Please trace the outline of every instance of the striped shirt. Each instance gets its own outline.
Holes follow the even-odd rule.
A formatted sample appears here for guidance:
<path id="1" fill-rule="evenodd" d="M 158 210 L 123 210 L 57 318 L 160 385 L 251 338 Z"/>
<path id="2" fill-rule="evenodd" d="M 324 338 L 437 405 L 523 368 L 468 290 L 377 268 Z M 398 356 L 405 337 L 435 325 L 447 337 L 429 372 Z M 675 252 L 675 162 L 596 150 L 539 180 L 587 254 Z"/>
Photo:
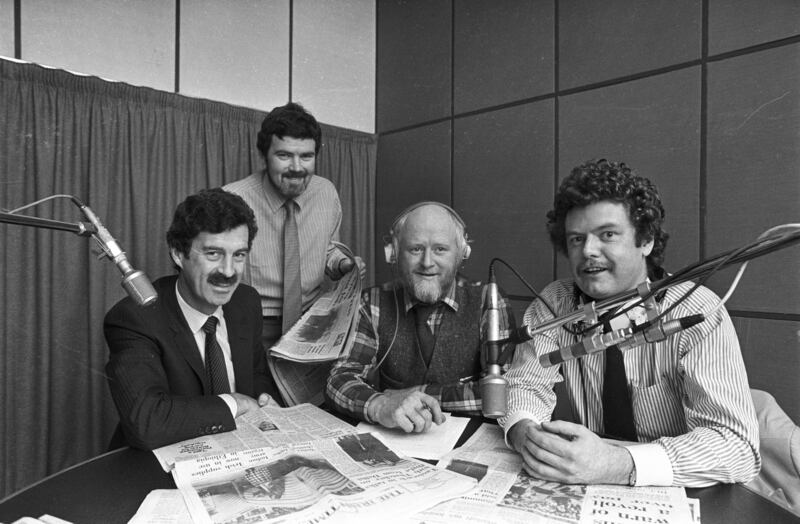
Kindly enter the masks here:
<path id="1" fill-rule="evenodd" d="M 758 426 L 736 333 L 726 310 L 722 308 L 696 326 L 660 341 L 633 348 L 623 352 L 638 441 L 651 444 L 629 446 L 637 472 L 637 485 L 673 485 L 697 487 L 719 483 L 747 482 L 758 473 L 760 466 Z M 536 335 L 531 341 L 518 345 L 508 374 L 508 415 L 499 421 L 506 431 L 521 419 L 550 420 L 556 401 L 553 385 L 563 379 L 574 418 L 594 432 L 601 433 L 603 428 L 602 393 L 605 353 L 599 352 L 549 368 L 540 366 L 538 356 L 576 343 L 581 339 L 561 328 Z M 549 285 L 542 294 L 560 316 L 579 309 L 572 280 L 560 280 Z M 720 301 L 708 288 L 701 287 L 665 317 L 671 319 L 708 311 Z M 527 308 L 524 323 L 533 326 L 554 318 L 538 299 Z M 694 284 L 690 282 L 669 288 L 660 304 L 662 310 L 672 304 Z"/>
<path id="2" fill-rule="evenodd" d="M 368 384 L 368 377 L 377 371 L 376 367 L 386 354 L 386 348 L 379 348 L 379 337 L 378 332 L 381 314 L 379 295 L 381 289 L 388 289 L 397 283 L 389 283 L 383 286 L 376 286 L 365 291 L 362 295 L 358 325 L 354 341 L 349 350 L 343 353 L 332 368 L 326 391 L 327 396 L 340 411 L 368 422 L 367 405 L 380 393 Z M 426 384 L 424 392 L 437 400 L 444 411 L 457 412 L 479 415 L 482 406 L 477 377 L 456 377 L 453 382 L 445 384 Z M 458 314 L 459 304 L 456 299 L 456 286 L 480 286 L 480 283 L 471 282 L 459 276 L 447 295 L 442 300 L 443 304 L 428 318 L 428 325 L 435 337 L 443 316 L 443 308 L 449 308 Z M 510 326 L 513 321 L 513 312 L 505 297 L 501 296 L 500 326 Z M 403 302 L 401 310 L 408 314 L 417 303 L 404 287 L 397 295 Z M 480 324 L 480 333 L 486 333 L 486 318 L 476 319 Z M 500 337 L 507 338 L 509 332 L 501 330 Z M 408 348 L 395 347 L 392 351 L 401 351 Z"/>
<path id="3" fill-rule="evenodd" d="M 258 227 L 258 231 L 251 248 L 242 280 L 256 289 L 261 296 L 263 316 L 278 316 L 282 315 L 283 291 L 283 231 L 286 214 L 283 206 L 286 198 L 278 192 L 262 171 L 224 186 L 223 189 L 241 196 L 254 211 Z M 296 216 L 300 248 L 300 265 L 302 292 L 302 305 L 304 312 L 320 294 L 325 274 L 338 279 L 338 262 L 345 256 L 331 242 L 339 240 L 339 229 L 342 217 L 340 200 L 333 184 L 327 179 L 314 175 L 303 193 L 294 199 L 297 204 Z"/>

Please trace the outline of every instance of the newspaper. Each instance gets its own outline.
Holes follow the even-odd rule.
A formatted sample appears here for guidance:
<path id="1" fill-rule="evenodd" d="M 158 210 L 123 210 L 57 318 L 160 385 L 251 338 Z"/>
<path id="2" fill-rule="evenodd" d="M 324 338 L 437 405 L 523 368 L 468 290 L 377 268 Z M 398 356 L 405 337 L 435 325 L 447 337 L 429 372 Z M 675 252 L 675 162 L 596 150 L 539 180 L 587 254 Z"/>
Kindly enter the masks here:
<path id="1" fill-rule="evenodd" d="M 178 462 L 172 474 L 194 523 L 274 522 L 381 522 L 389 518 L 402 518 L 446 500 L 468 494 L 476 485 L 475 479 L 396 454 L 373 433 L 363 433 L 270 448 L 252 449 Z"/>
<path id="2" fill-rule="evenodd" d="M 502 428 L 495 425 L 483 424 L 464 446 L 450 453 L 437 464 L 441 467 L 473 477 L 478 483 L 476 490 L 468 495 L 436 506 L 413 516 L 408 522 L 443 523 L 455 522 L 480 523 L 546 523 L 645 522 L 680 523 L 695 522 L 689 516 L 689 503 L 682 488 L 635 488 L 616 486 L 597 486 L 569 485 L 535 479 L 522 470 L 522 456 L 505 446 Z M 595 512 L 596 516 L 612 507 L 613 503 L 620 509 L 629 504 L 636 512 L 617 512 L 614 520 L 595 519 L 583 520 L 585 514 L 592 514 L 591 508 L 600 506 Z"/>
<path id="3" fill-rule="evenodd" d="M 236 419 L 237 430 L 200 437 L 157 448 L 153 452 L 164 470 L 168 472 L 173 469 L 177 461 L 193 459 L 235 451 L 336 437 L 357 432 L 356 428 L 319 408 L 310 404 L 303 404 L 283 409 L 274 405 L 263 406 L 260 410 L 248 412 Z"/>
<path id="4" fill-rule="evenodd" d="M 290 330 L 268 351 L 268 364 L 280 392 L 288 406 L 304 403 L 323 404 L 323 393 L 332 364 L 353 339 L 349 332 L 356 329 L 361 292 L 361 278 L 358 267 L 354 265 L 354 269 L 337 281 L 330 283 L 330 288 L 321 295 Z M 342 244 L 336 243 L 340 250 L 356 262 L 349 249 Z"/>

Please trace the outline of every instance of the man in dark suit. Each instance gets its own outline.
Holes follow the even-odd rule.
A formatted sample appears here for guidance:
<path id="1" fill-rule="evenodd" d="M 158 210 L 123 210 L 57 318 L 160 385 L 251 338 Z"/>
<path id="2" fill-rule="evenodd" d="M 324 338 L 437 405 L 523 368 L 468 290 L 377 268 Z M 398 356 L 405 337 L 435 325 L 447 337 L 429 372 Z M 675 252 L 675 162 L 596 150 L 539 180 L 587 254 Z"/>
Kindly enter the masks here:
<path id="1" fill-rule="evenodd" d="M 240 282 L 246 259 L 257 229 L 253 212 L 240 197 L 215 188 L 190 196 L 178 206 L 166 236 L 171 258 L 178 270 L 178 275 L 161 278 L 153 284 L 160 298 L 151 307 L 139 307 L 129 298 L 122 299 L 106 315 L 103 330 L 111 353 L 106 369 L 112 396 L 120 416 L 120 424 L 111 447 L 125 444 L 144 449 L 152 449 L 187 439 L 236 429 L 235 418 L 260 407 L 279 397 L 268 371 L 261 340 L 262 319 L 259 295 L 254 289 Z"/>

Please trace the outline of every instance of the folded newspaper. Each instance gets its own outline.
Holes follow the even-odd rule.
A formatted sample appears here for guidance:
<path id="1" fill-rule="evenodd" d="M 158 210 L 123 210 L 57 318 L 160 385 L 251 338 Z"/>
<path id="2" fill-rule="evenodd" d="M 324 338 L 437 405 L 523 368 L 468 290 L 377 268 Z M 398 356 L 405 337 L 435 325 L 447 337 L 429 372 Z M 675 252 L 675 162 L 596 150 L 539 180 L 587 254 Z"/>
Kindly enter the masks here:
<path id="1" fill-rule="evenodd" d="M 438 462 L 438 466 L 472 477 L 478 482 L 477 488 L 466 496 L 443 503 L 415 515 L 406 522 L 433 524 L 457 522 L 510 524 L 551 523 L 639 523 L 643 522 L 680 523 L 699 523 L 699 511 L 698 502 L 687 499 L 683 488 L 670 487 L 634 488 L 622 486 L 598 486 L 568 485 L 535 479 L 523 471 L 521 455 L 505 447 L 502 428 L 484 423 L 466 443 Z"/>
<path id="2" fill-rule="evenodd" d="M 168 472 L 173 469 L 177 461 L 188 460 L 230 452 L 329 438 L 356 433 L 356 428 L 319 408 L 310 404 L 303 404 L 283 409 L 275 405 L 264 406 L 260 410 L 248 412 L 236 419 L 237 429 L 233 431 L 200 437 L 183 441 L 152 450 L 164 470 Z"/>
<path id="3" fill-rule="evenodd" d="M 285 522 L 380 522 L 401 519 L 444 501 L 467 494 L 477 485 L 475 479 L 400 455 L 391 450 L 375 433 L 347 434 L 336 438 L 233 452 L 177 462 L 172 474 L 194 523 Z"/>
<path id="4" fill-rule="evenodd" d="M 356 268 L 337 281 L 330 282 L 330 288 L 320 296 L 298 321 L 268 352 L 268 364 L 280 392 L 288 406 L 304 403 L 322 404 L 325 385 L 332 364 L 353 340 L 351 332 L 357 326 L 361 291 L 360 271 Z M 350 258 L 355 259 L 346 245 L 337 242 L 337 247 Z"/>

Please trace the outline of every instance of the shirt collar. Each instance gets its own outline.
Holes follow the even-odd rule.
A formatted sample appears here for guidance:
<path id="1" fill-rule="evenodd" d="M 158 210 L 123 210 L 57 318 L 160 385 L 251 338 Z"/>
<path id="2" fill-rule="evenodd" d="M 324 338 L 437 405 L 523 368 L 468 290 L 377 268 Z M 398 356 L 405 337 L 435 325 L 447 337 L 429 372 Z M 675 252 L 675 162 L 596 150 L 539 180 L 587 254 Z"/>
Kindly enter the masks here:
<path id="1" fill-rule="evenodd" d="M 177 282 L 176 280 L 175 290 L 178 303 L 183 315 L 187 322 L 192 333 L 196 333 L 203 327 L 209 316 L 216 316 L 221 325 L 224 320 L 221 305 L 216 309 L 212 315 L 208 315 L 197 310 L 191 306 L 184 300 L 179 291 Z"/>
<path id="2" fill-rule="evenodd" d="M 447 293 L 440 301 L 450 307 L 454 312 L 458 312 L 459 308 L 459 304 L 456 298 L 456 282 L 454 281 Z M 403 286 L 404 306 L 404 310 L 406 314 L 417 304 L 420 302 L 410 294 L 405 286 Z"/>

